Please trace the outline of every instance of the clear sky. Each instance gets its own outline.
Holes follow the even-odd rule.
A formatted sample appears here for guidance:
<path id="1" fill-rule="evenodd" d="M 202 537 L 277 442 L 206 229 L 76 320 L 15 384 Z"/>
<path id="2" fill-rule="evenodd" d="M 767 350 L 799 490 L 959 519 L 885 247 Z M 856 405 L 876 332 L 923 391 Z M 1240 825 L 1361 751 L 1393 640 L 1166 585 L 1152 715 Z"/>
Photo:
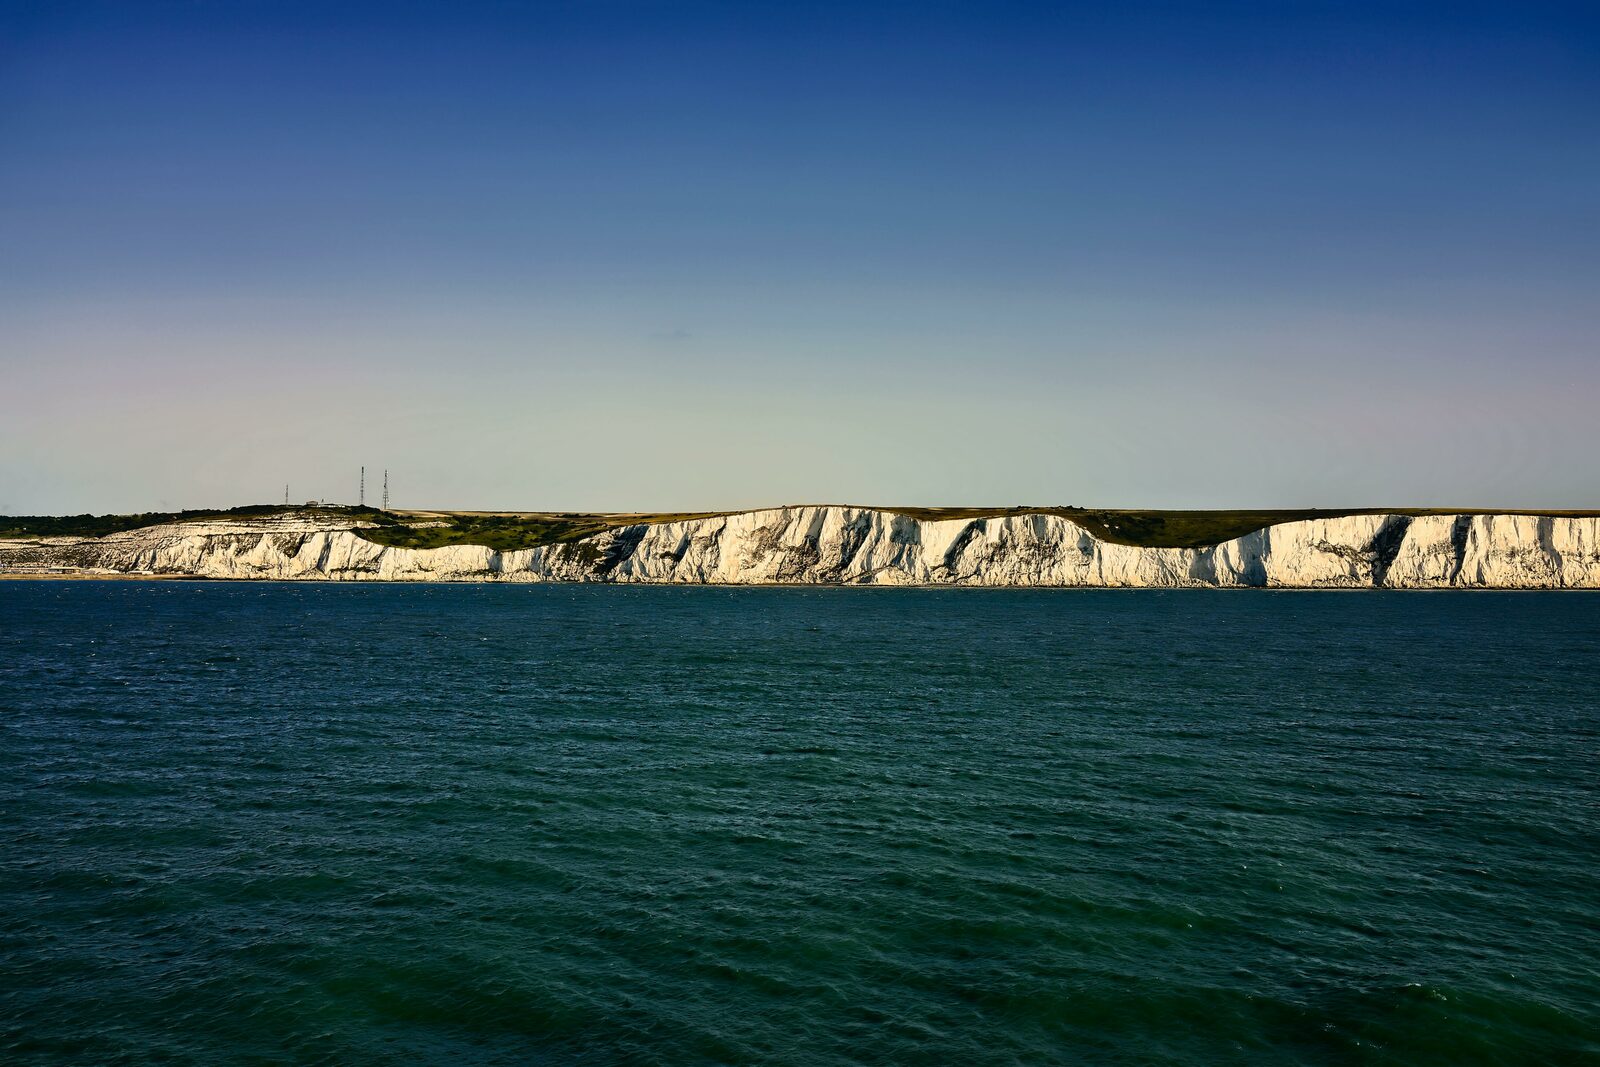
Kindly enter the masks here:
<path id="1" fill-rule="evenodd" d="M 794 502 L 1210 507 L 1322 505 L 1600 506 L 1600 9 L 1591 3 L 843 3 L 95 3 L 0 1 L 0 513 L 127 511 L 297 499 L 354 500 L 358 466 L 390 471 L 397 506 L 627 510 L 723 508 Z"/>

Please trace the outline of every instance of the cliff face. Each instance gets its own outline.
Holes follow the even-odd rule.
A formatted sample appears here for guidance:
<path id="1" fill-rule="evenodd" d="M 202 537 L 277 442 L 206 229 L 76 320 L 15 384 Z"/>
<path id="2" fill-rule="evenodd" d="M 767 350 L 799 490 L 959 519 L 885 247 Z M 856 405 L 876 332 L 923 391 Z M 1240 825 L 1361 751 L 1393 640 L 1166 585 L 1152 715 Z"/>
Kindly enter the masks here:
<path id="1" fill-rule="evenodd" d="M 1101 541 L 1069 520 L 1052 514 L 980 519 L 921 520 L 872 509 L 820 506 L 783 508 L 686 521 L 622 527 L 575 543 L 501 553 L 478 545 L 410 550 L 373 544 L 348 526 L 308 515 L 256 521 L 158 526 L 98 538 L 0 542 L 0 573 L 65 571 L 253 579 L 595 581 L 624 583 L 827 584 L 1128 587 L 1600 588 L 1600 518 L 1497 515 L 1424 516 L 1368 515 L 1285 523 L 1202 549 L 1138 548 Z"/>

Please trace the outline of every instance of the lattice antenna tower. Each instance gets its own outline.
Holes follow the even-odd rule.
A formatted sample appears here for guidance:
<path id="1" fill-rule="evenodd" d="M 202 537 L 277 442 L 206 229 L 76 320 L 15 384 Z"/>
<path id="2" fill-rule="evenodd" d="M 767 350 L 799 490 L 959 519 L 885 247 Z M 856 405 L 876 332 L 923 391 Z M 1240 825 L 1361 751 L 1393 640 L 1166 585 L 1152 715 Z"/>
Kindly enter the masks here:
<path id="1" fill-rule="evenodd" d="M 389 510 L 389 493 L 388 472 L 385 468 L 383 480 L 382 510 L 386 512 Z"/>
<path id="2" fill-rule="evenodd" d="M 365 469 L 363 464 L 360 469 L 360 480 L 359 487 L 358 506 L 364 507 L 364 477 Z"/>

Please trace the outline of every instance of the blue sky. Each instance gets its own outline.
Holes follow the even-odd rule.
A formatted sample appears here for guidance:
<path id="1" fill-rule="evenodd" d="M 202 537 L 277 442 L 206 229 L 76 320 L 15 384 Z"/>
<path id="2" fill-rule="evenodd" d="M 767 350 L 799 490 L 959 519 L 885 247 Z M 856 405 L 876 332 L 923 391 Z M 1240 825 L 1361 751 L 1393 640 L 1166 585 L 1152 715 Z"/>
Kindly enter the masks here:
<path id="1" fill-rule="evenodd" d="M 400 506 L 625 510 L 734 507 L 801 501 L 1207 507 L 1324 505 L 1600 506 L 1600 19 L 1592 7 L 1527 4 L 320 4 L 0 3 L 0 512 L 98 511 L 239 504 L 292 496 L 353 500 L 357 467 L 390 471 Z"/>

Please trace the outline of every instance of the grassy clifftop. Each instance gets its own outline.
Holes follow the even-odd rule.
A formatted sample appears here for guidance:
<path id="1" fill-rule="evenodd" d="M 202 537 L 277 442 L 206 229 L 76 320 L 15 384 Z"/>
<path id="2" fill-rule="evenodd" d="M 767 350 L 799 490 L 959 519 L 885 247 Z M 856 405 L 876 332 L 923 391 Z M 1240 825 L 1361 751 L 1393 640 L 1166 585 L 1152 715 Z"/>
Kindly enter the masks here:
<path id="1" fill-rule="evenodd" d="M 126 514 L 50 516 L 0 516 L 0 538 L 47 537 L 99 537 L 149 526 L 183 522 L 191 522 L 263 519 L 309 510 L 303 507 L 286 507 L 282 505 L 248 505 L 229 509 L 207 509 Z M 372 521 L 371 516 L 384 514 L 375 510 L 335 505 L 316 508 L 316 512 L 349 518 L 351 522 Z"/>
<path id="2" fill-rule="evenodd" d="M 1359 514 L 1459 514 L 1492 510 L 1496 513 L 1590 515 L 1596 512 L 1523 512 L 1494 509 L 1313 509 L 1182 511 L 1098 509 L 1020 506 L 1009 508 L 888 507 L 881 510 L 925 520 L 971 519 L 1036 514 L 1055 514 L 1079 524 L 1104 541 L 1140 547 L 1201 547 L 1218 544 L 1279 523 Z M 430 548 L 456 544 L 477 544 L 504 551 L 575 541 L 617 526 L 708 518 L 730 512 L 668 513 L 515 513 L 415 512 L 386 514 L 382 525 L 361 531 L 362 536 L 377 543 L 412 548 Z"/>
<path id="3" fill-rule="evenodd" d="M 433 548 L 462 544 L 481 545 L 500 551 L 512 551 L 544 545 L 577 541 L 611 528 L 643 522 L 653 523 L 708 517 L 719 513 L 659 513 L 637 514 L 427 512 L 386 513 L 384 524 L 358 531 L 363 538 L 380 544 L 411 548 Z"/>
<path id="4" fill-rule="evenodd" d="M 333 505 L 309 509 L 301 506 L 253 505 L 230 509 L 111 515 L 0 517 L 0 538 L 73 536 L 94 537 L 160 524 L 225 520 L 246 521 L 313 512 L 320 519 L 338 519 L 360 527 L 360 536 L 375 543 L 408 548 L 432 548 L 464 544 L 481 545 L 504 552 L 544 545 L 573 542 L 618 526 L 707 518 L 729 512 L 655 513 L 588 513 L 393 511 Z M 1017 506 L 1010 508 L 889 507 L 882 510 L 926 520 L 972 519 L 1037 514 L 1058 515 L 1079 524 L 1104 541 L 1141 547 L 1202 547 L 1231 540 L 1267 526 L 1294 521 L 1375 513 L 1412 515 L 1482 513 L 1593 516 L 1595 511 L 1533 511 L 1506 509 L 1407 509 L 1403 508 L 1179 511 Z"/>
<path id="5" fill-rule="evenodd" d="M 1052 513 L 1084 527 L 1102 541 L 1141 547 L 1202 547 L 1222 543 L 1274 524 L 1320 518 L 1331 518 L 1356 514 L 1386 513 L 1425 514 L 1423 509 L 1330 509 L 1189 511 L 1092 509 L 1068 507 L 1018 507 L 1002 509 L 962 508 L 894 508 L 886 509 L 921 519 L 965 519 Z"/>
<path id="6" fill-rule="evenodd" d="M 1011 515 L 1056 514 L 1090 530 L 1100 540 L 1139 547 L 1199 548 L 1219 544 L 1276 524 L 1368 514 L 1429 515 L 1508 514 L 1574 517 L 1600 516 L 1598 511 L 1477 508 L 1370 508 L 1246 510 L 1186 510 L 1102 509 L 1021 506 L 1001 509 L 967 508 L 889 508 L 885 510 L 922 519 L 982 518 Z"/>

